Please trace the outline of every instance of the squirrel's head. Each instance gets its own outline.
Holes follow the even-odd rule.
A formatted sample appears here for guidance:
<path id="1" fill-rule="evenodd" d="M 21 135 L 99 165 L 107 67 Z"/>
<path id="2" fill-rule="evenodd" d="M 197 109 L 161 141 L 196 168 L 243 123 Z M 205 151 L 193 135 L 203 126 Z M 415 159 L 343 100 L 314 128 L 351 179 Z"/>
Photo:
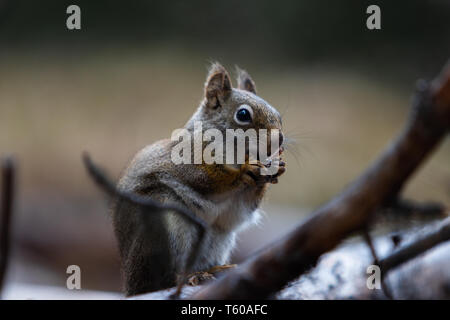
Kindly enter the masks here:
<path id="1" fill-rule="evenodd" d="M 282 122 L 280 113 L 266 101 L 256 95 L 256 87 L 254 82 L 250 76 L 246 71 L 237 68 L 237 88 L 233 88 L 229 74 L 223 66 L 218 63 L 213 63 L 210 69 L 205 83 L 204 92 L 204 97 L 197 111 L 187 125 L 188 127 L 192 126 L 194 121 L 202 121 L 203 126 L 203 130 L 214 128 L 219 130 L 225 134 L 227 129 L 239 129 L 246 130 L 251 128 L 257 131 L 260 129 L 266 129 L 269 137 L 273 129 L 279 130 L 279 146 L 283 144 Z"/>

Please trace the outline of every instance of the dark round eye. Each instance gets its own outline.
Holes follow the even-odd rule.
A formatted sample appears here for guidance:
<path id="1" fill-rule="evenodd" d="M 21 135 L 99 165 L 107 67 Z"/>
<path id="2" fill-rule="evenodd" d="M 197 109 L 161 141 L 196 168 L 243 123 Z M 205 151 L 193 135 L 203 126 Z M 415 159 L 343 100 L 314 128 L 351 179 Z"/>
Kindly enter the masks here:
<path id="1" fill-rule="evenodd" d="M 242 105 L 237 111 L 235 115 L 235 119 L 238 124 L 247 124 L 251 122 L 252 120 L 252 108 L 246 105 Z"/>

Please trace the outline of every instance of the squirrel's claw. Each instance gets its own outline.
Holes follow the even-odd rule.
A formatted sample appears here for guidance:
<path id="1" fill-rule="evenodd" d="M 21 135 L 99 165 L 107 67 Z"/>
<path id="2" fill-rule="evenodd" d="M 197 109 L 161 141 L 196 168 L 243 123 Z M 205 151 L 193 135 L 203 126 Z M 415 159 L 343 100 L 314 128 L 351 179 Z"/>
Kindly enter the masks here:
<path id="1" fill-rule="evenodd" d="M 279 168 L 276 174 L 270 177 L 273 179 L 270 181 L 273 185 L 274 184 L 278 183 L 278 177 L 282 175 L 286 170 L 285 166 L 285 162 L 284 161 L 280 161 L 279 166 Z"/>
<path id="2" fill-rule="evenodd" d="M 243 175 L 245 183 L 252 185 L 262 185 L 269 182 L 270 176 L 261 174 L 262 169 L 266 166 L 259 161 L 255 163 L 249 164 L 245 164 L 243 169 L 244 171 L 244 175 Z"/>
<path id="3" fill-rule="evenodd" d="M 278 177 L 285 173 L 286 169 L 286 165 L 285 161 L 281 160 L 281 158 L 278 158 L 273 161 L 278 161 L 278 168 L 277 172 L 273 175 L 269 176 L 270 178 L 269 182 L 272 184 L 277 184 L 278 182 Z"/>

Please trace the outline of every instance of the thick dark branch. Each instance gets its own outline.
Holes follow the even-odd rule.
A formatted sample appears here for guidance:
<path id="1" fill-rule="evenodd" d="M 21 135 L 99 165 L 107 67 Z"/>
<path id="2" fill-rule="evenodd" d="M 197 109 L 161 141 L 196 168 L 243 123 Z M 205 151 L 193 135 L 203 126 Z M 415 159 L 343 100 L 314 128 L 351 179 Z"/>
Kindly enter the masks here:
<path id="1" fill-rule="evenodd" d="M 5 158 L 1 166 L 2 184 L 1 210 L 0 249 L 0 293 L 2 292 L 3 286 L 8 264 L 9 257 L 11 220 L 14 196 L 15 167 L 12 158 Z"/>
<path id="2" fill-rule="evenodd" d="M 418 86 L 418 93 L 412 107 L 410 117 L 405 127 L 398 137 L 364 174 L 338 196 L 315 212 L 312 216 L 282 239 L 269 246 L 221 279 L 211 284 L 192 297 L 199 299 L 251 299 L 266 298 L 279 290 L 290 281 L 307 271 L 314 265 L 322 254 L 334 248 L 344 239 L 353 233 L 364 229 L 376 211 L 396 198 L 404 183 L 441 141 L 450 128 L 450 66 L 444 70 L 443 75 L 428 87 L 421 82 Z"/>
<path id="3" fill-rule="evenodd" d="M 450 240 L 450 218 L 447 218 L 439 224 L 438 228 L 419 239 L 408 245 L 404 247 L 397 250 L 385 258 L 379 261 L 379 265 L 382 272 L 383 278 L 387 275 L 389 271 L 410 260 L 439 244 Z"/>
<path id="4" fill-rule="evenodd" d="M 148 212 L 151 214 L 159 214 L 170 211 L 175 212 L 198 228 L 198 239 L 195 245 L 193 246 L 185 264 L 185 275 L 180 280 L 177 292 L 176 291 L 175 298 L 180 292 L 183 284 L 186 282 L 187 274 L 192 271 L 191 269 L 194 264 L 201 245 L 202 246 L 204 237 L 207 227 L 206 223 L 188 210 L 172 204 L 164 204 L 134 193 L 126 192 L 117 189 L 114 183 L 109 180 L 104 172 L 94 164 L 87 153 L 83 153 L 83 161 L 88 172 L 99 187 L 112 197 L 119 198 L 123 200 L 128 201 L 140 207 L 143 212 Z"/>

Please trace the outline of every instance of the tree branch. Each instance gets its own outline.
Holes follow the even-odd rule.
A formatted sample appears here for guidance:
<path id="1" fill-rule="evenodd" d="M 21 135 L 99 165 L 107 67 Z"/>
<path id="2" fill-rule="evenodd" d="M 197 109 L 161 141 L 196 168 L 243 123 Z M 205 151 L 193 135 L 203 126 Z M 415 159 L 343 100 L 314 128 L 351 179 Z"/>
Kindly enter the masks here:
<path id="1" fill-rule="evenodd" d="M 11 216 L 12 217 L 14 194 L 15 170 L 14 161 L 10 158 L 5 158 L 2 162 L 1 168 L 2 182 L 1 212 L 0 249 L 0 294 L 2 291 L 9 260 L 10 242 Z"/>
<path id="2" fill-rule="evenodd" d="M 226 275 L 192 296 L 197 299 L 250 299 L 266 298 L 280 289 L 289 282 L 311 268 L 322 254 L 331 250 L 352 233 L 364 230 L 377 209 L 393 201 L 398 195 L 405 182 L 441 141 L 450 128 L 450 66 L 447 66 L 440 77 L 429 86 L 420 81 L 417 86 L 418 92 L 413 103 L 408 121 L 402 132 L 368 170 L 343 192 L 324 206 L 315 211 L 313 215 L 282 239 L 270 245 Z"/>

